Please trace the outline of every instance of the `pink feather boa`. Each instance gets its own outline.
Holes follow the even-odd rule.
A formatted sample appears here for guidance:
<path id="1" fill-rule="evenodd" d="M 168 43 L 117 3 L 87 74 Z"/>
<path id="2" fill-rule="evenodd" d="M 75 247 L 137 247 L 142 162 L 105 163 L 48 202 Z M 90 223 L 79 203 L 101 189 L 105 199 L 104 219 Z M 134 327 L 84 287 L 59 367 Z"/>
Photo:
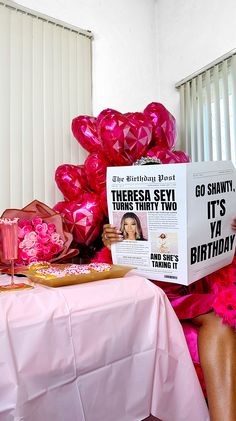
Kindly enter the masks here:
<path id="1" fill-rule="evenodd" d="M 236 329 L 236 256 L 231 264 L 219 270 L 212 274 L 208 278 L 208 282 L 211 289 L 215 296 L 215 299 L 213 303 L 213 308 L 216 314 L 217 314 L 222 318 L 224 323 L 229 325 L 235 329 Z"/>

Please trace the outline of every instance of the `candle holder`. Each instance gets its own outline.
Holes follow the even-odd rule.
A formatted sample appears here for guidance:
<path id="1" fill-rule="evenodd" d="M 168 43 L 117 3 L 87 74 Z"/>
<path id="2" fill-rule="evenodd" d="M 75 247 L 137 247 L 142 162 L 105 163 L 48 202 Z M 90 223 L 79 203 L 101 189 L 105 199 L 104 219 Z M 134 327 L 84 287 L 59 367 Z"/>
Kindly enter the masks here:
<path id="1" fill-rule="evenodd" d="M 15 270 L 14 269 L 15 261 L 18 257 L 18 218 L 11 219 L 9 218 L 0 218 L 1 240 L 2 254 L 2 258 L 6 261 L 10 262 L 10 267 L 11 283 L 6 285 L 1 285 L 0 290 L 3 291 L 16 290 L 24 288 L 31 288 L 31 286 L 23 283 L 14 283 L 14 274 Z"/>

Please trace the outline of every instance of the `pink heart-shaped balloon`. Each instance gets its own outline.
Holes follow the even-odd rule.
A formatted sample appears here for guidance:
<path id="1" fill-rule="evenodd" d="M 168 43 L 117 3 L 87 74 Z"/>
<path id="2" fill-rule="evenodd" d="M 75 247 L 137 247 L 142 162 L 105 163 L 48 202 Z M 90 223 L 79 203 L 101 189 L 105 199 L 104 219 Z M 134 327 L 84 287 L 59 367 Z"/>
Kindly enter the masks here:
<path id="1" fill-rule="evenodd" d="M 55 173 L 55 180 L 59 189 L 62 193 L 65 199 L 69 201 L 78 200 L 84 192 L 86 190 L 88 190 L 87 185 L 87 180 L 85 171 L 84 166 L 78 166 L 70 164 L 63 164 L 58 167 Z"/>
<path id="2" fill-rule="evenodd" d="M 96 118 L 88 116 L 79 116 L 77 117 L 73 118 L 71 127 L 74 136 L 81 146 L 85 148 L 87 151 L 92 152 L 96 152 L 100 150 L 101 150 L 101 143 L 99 139 L 98 140 L 97 129 L 97 122 Z"/>
<path id="3" fill-rule="evenodd" d="M 56 205 L 55 204 L 53 208 L 56 212 L 60 213 L 64 218 L 64 210 L 66 207 L 70 202 L 62 201 L 58 202 Z"/>
<path id="4" fill-rule="evenodd" d="M 97 117 L 97 125 L 99 124 L 104 117 L 110 115 L 110 114 L 119 113 L 118 111 L 110 108 L 108 108 L 103 110 L 102 110 Z"/>
<path id="5" fill-rule="evenodd" d="M 109 165 L 108 161 L 105 158 L 101 153 L 91 153 L 86 159 L 84 163 L 84 166 L 89 186 L 93 191 L 98 192 L 106 188 L 106 170 Z"/>
<path id="6" fill-rule="evenodd" d="M 178 158 L 180 163 L 186 163 L 191 162 L 191 157 L 184 152 L 179 150 L 174 150 L 173 152 Z"/>
<path id="7" fill-rule="evenodd" d="M 99 198 L 96 194 L 92 193 L 85 193 L 81 202 L 80 203 L 74 202 L 65 202 L 65 206 L 59 205 L 61 212 L 64 217 L 65 222 L 73 236 L 73 239 L 78 243 L 88 245 L 92 244 L 96 238 L 100 235 L 103 219 L 103 213 L 100 205 Z"/>
<path id="8" fill-rule="evenodd" d="M 165 148 L 171 150 L 174 148 L 176 141 L 176 123 L 175 119 L 171 113 L 160 103 L 152 102 L 144 109 L 144 114 L 151 119 L 153 127 L 151 147 L 155 146 L 159 146 L 160 150 Z"/>
<path id="9" fill-rule="evenodd" d="M 107 198 L 107 194 L 106 190 L 103 190 L 100 194 L 100 204 L 102 209 L 105 216 L 108 217 L 108 209 Z"/>
<path id="10" fill-rule="evenodd" d="M 166 149 L 162 149 L 160 150 L 158 146 L 152 148 L 147 152 L 147 156 L 159 158 L 162 164 L 181 163 L 190 162 L 190 159 L 184 152 L 180 151 L 171 151 Z"/>
<path id="11" fill-rule="evenodd" d="M 103 119 L 99 117 L 97 129 L 99 137 L 103 146 L 103 151 L 106 155 L 113 165 L 130 165 L 146 153 L 148 149 L 151 139 L 152 127 L 150 119 L 142 113 L 129 113 L 126 115 L 113 110 L 108 109 L 103 111 Z"/>

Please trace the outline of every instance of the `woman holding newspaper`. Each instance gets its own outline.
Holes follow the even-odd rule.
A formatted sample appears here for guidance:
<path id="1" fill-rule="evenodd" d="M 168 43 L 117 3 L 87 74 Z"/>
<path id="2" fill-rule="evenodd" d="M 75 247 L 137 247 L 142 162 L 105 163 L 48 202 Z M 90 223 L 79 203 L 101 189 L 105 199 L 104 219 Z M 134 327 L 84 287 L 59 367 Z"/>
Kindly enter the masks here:
<path id="1" fill-rule="evenodd" d="M 206 393 L 208 401 L 211 421 L 236 421 L 236 415 L 236 321 L 236 257 L 232 264 L 186 287 L 181 285 L 152 281 L 165 291 L 178 317 L 182 323 L 191 354 L 201 382 L 206 388 Z M 103 228 L 102 240 L 105 246 L 109 249 L 111 245 L 124 239 L 121 231 L 112 225 L 106 224 Z M 232 224 L 232 228 L 236 231 L 236 217 Z M 107 249 L 103 254 L 109 260 Z M 201 378 L 201 368 L 203 373 L 203 378 Z M 199 360 L 201 364 L 200 369 Z"/>

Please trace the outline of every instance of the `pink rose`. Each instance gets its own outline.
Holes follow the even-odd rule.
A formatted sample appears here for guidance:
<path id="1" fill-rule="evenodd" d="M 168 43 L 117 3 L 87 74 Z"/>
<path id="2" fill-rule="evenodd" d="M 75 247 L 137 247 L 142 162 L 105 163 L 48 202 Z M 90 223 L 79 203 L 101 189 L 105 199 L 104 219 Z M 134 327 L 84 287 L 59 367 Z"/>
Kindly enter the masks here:
<path id="1" fill-rule="evenodd" d="M 55 232 L 56 229 L 55 224 L 51 223 L 49 223 L 48 226 L 48 233 L 51 234 L 54 232 Z"/>
<path id="2" fill-rule="evenodd" d="M 52 259 L 54 257 L 52 253 L 48 253 L 46 257 L 47 262 L 48 261 Z"/>
<path id="3" fill-rule="evenodd" d="M 48 229 L 48 227 L 47 223 L 43 222 L 42 225 L 42 231 L 45 233 L 47 233 Z"/>
<path id="4" fill-rule="evenodd" d="M 28 257 L 28 253 L 24 250 L 21 250 L 21 254 L 20 252 L 19 255 L 18 260 L 21 260 L 19 259 L 27 261 L 29 256 Z"/>
<path id="5" fill-rule="evenodd" d="M 22 228 L 18 226 L 18 238 L 23 239 L 25 234 L 23 229 Z"/>
<path id="6" fill-rule="evenodd" d="M 42 235 L 38 236 L 38 243 L 42 245 L 43 245 L 49 242 L 50 240 L 50 236 L 47 234 L 43 235 L 45 236 Z"/>
<path id="7" fill-rule="evenodd" d="M 60 240 L 60 235 L 59 234 L 55 232 L 56 233 L 52 233 L 51 236 L 51 240 L 54 244 L 55 243 Z"/>
<path id="8" fill-rule="evenodd" d="M 18 245 L 19 249 L 23 249 L 24 248 L 24 244 L 25 244 L 24 240 L 21 242 L 19 242 L 19 247 Z"/>
<path id="9" fill-rule="evenodd" d="M 57 241 L 57 245 L 61 248 L 59 249 L 62 249 L 64 244 L 63 239 L 62 241 L 61 239 Z"/>
<path id="10" fill-rule="evenodd" d="M 35 231 L 31 231 L 31 232 L 27 234 L 25 238 L 27 237 L 27 239 L 28 239 L 35 242 L 37 239 L 37 235 Z"/>
<path id="11" fill-rule="evenodd" d="M 61 249 L 57 244 L 51 244 L 51 249 L 50 247 L 51 250 L 51 252 L 54 256 L 54 254 L 58 254 Z"/>
<path id="12" fill-rule="evenodd" d="M 32 226 L 30 225 L 24 225 L 23 229 L 24 235 L 25 235 L 31 232 L 32 230 Z"/>
<path id="13" fill-rule="evenodd" d="M 32 249 L 28 249 L 27 252 L 28 256 L 31 257 L 36 257 L 37 255 L 37 250 L 34 248 L 30 248 Z"/>
<path id="14" fill-rule="evenodd" d="M 34 247 L 35 243 L 36 242 L 29 239 L 25 239 L 24 242 L 24 246 L 26 249 L 30 249 L 30 248 Z"/>
<path id="15" fill-rule="evenodd" d="M 43 230 L 43 225 L 41 224 L 37 224 L 35 227 L 36 234 L 37 233 L 41 233 Z"/>
<path id="16" fill-rule="evenodd" d="M 29 263 L 33 263 L 38 261 L 36 256 L 34 257 L 30 257 L 28 261 Z"/>
<path id="17" fill-rule="evenodd" d="M 44 247 L 42 249 L 43 253 L 46 254 L 50 252 L 50 245 L 44 245 Z"/>
<path id="18" fill-rule="evenodd" d="M 28 220 L 22 220 L 24 219 L 20 220 L 19 219 L 18 226 L 22 228 L 29 225 L 31 226 L 31 221 L 27 219 Z"/>
<path id="19" fill-rule="evenodd" d="M 36 217 L 32 219 L 32 224 L 36 227 L 39 223 L 41 225 L 43 222 L 42 218 L 38 217 Z"/>

